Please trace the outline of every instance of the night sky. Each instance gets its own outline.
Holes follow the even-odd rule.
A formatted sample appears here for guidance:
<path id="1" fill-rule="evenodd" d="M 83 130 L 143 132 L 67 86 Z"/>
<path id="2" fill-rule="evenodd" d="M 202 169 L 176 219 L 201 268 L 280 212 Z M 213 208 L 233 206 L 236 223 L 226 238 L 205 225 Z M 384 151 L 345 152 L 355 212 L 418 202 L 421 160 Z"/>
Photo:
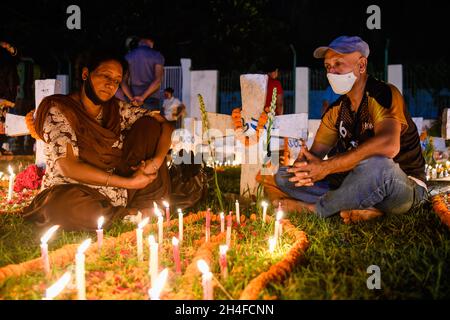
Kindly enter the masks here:
<path id="1" fill-rule="evenodd" d="M 157 39 L 156 48 L 164 54 L 167 65 L 178 65 L 181 57 L 192 57 L 194 69 L 254 70 L 269 59 L 277 59 L 282 67 L 292 66 L 292 52 L 288 45 L 293 44 L 297 54 L 297 66 L 318 66 L 322 63 L 312 58 L 312 51 L 318 46 L 327 44 L 335 37 L 343 34 L 360 36 L 368 42 L 371 48 L 370 62 L 378 66 L 383 66 L 386 40 L 390 39 L 389 52 L 389 63 L 424 63 L 441 61 L 448 63 L 449 16 L 449 6 L 446 1 L 313 1 L 309 0 L 291 1 L 191 1 L 148 1 L 140 0 L 119 1 L 57 1 L 41 0 L 26 1 L 1 1 L 0 38 L 15 44 L 23 55 L 31 57 L 41 65 L 55 66 L 55 60 L 74 57 L 93 43 L 108 43 L 123 48 L 126 37 L 144 30 L 150 31 Z M 78 4 L 81 9 L 81 30 L 67 30 L 66 23 L 68 16 L 66 9 L 69 4 Z M 369 30 L 366 26 L 367 15 L 366 10 L 371 3 L 381 7 L 381 30 Z"/>

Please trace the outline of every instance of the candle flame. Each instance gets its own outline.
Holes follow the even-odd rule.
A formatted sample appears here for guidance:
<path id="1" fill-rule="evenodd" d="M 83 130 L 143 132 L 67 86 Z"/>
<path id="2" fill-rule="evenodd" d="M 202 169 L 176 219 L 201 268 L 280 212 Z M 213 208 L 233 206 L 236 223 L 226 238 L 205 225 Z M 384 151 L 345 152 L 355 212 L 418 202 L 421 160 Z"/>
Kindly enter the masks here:
<path id="1" fill-rule="evenodd" d="M 224 219 L 224 212 L 221 212 L 220 214 L 220 218 L 223 219 Z"/>
<path id="2" fill-rule="evenodd" d="M 197 261 L 197 266 L 201 273 L 204 274 L 211 272 L 209 271 L 209 267 L 205 260 L 201 259 Z"/>
<path id="3" fill-rule="evenodd" d="M 11 176 L 14 175 L 13 169 L 12 169 L 11 165 L 8 165 L 8 171 Z"/>
<path id="4" fill-rule="evenodd" d="M 172 241 L 173 246 L 177 246 L 179 244 L 179 240 L 175 237 L 174 238 L 173 236 Z"/>
<path id="5" fill-rule="evenodd" d="M 221 255 L 226 255 L 226 254 L 228 250 L 228 246 L 226 245 L 221 245 L 220 244 L 219 249 Z"/>
<path id="6" fill-rule="evenodd" d="M 149 245 L 155 244 L 156 242 L 155 237 L 152 235 L 151 234 L 148 238 L 148 241 Z"/>
<path id="7" fill-rule="evenodd" d="M 167 201 L 163 201 L 163 203 L 164 207 L 169 208 L 169 203 Z"/>
<path id="8" fill-rule="evenodd" d="M 165 285 L 167 279 L 168 273 L 168 269 L 166 268 L 160 273 L 159 274 L 157 278 L 156 277 L 155 285 L 150 289 L 148 291 L 149 296 L 153 299 L 159 299 L 160 294 Z"/>
<path id="9" fill-rule="evenodd" d="M 78 247 L 77 253 L 80 254 L 85 254 L 83 253 L 87 250 L 91 243 L 91 239 L 90 238 L 86 240 Z"/>
<path id="10" fill-rule="evenodd" d="M 158 207 L 158 206 L 154 200 L 153 202 L 154 208 L 157 209 Z"/>
<path id="11" fill-rule="evenodd" d="M 46 298 L 49 299 L 53 299 L 58 295 L 61 293 L 61 292 L 71 280 L 71 273 L 67 271 L 64 275 L 51 286 L 46 290 Z"/>
<path id="12" fill-rule="evenodd" d="M 147 225 L 149 221 L 149 217 L 147 217 L 141 221 L 138 225 L 138 228 L 141 229 L 145 227 L 145 225 Z"/>
<path id="13" fill-rule="evenodd" d="M 178 213 L 182 215 L 183 214 L 181 209 L 179 207 L 178 212 Z"/>
<path id="14" fill-rule="evenodd" d="M 99 231 L 102 227 L 105 219 L 104 216 L 102 216 L 98 219 L 97 223 Z"/>
<path id="15" fill-rule="evenodd" d="M 50 238 L 59 227 L 59 225 L 53 225 L 41 238 L 41 242 L 42 244 L 46 244 Z"/>
<path id="16" fill-rule="evenodd" d="M 264 201 L 263 200 L 261 204 L 263 207 L 267 207 L 268 205 L 268 203 Z"/>

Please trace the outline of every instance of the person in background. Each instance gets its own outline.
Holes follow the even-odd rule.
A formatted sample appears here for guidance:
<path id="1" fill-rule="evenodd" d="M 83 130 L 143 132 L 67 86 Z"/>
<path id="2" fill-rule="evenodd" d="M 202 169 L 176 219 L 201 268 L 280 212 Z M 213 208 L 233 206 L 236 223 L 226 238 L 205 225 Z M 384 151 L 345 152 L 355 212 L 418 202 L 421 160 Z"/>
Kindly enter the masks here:
<path id="1" fill-rule="evenodd" d="M 14 107 L 19 85 L 19 77 L 17 71 L 17 63 L 15 57 L 17 54 L 17 49 L 6 42 L 0 40 L 0 154 L 11 154 L 10 148 L 3 147 L 6 142 L 7 144 L 7 138 L 5 134 L 5 122 L 6 114 L 11 107 Z"/>
<path id="2" fill-rule="evenodd" d="M 165 60 L 162 54 L 158 51 L 154 49 L 155 40 L 152 36 L 146 34 L 141 36 L 137 47 L 131 50 L 125 57 L 129 66 L 129 72 L 124 77 L 121 83 L 121 89 L 115 96 L 121 100 L 129 102 L 135 106 L 141 106 L 146 109 L 153 110 L 160 110 L 160 89 L 164 72 L 164 66 Z"/>
<path id="3" fill-rule="evenodd" d="M 283 93 L 284 95 L 283 89 L 281 83 L 278 79 L 279 75 L 279 71 L 277 66 L 272 64 L 266 68 L 268 78 L 267 93 L 265 106 L 264 111 L 269 112 L 272 99 L 273 88 L 276 88 L 277 90 L 276 106 L 275 113 L 277 115 L 283 115 Z"/>
<path id="4" fill-rule="evenodd" d="M 164 91 L 164 96 L 165 98 L 163 102 L 163 110 L 166 120 L 171 121 L 177 121 L 179 117 L 185 114 L 185 111 L 186 107 L 182 104 L 180 100 L 174 97 L 174 89 L 170 87 L 166 87 Z"/>

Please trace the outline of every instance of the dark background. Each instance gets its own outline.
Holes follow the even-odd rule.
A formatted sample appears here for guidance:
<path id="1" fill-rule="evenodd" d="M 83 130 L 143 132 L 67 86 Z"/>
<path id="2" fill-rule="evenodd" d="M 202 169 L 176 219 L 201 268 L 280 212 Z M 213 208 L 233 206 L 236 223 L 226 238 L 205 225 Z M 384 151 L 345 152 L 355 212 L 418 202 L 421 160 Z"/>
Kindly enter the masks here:
<path id="1" fill-rule="evenodd" d="M 164 54 L 167 65 L 179 65 L 179 59 L 185 57 L 192 59 L 193 69 L 246 70 L 256 70 L 268 60 L 275 58 L 282 68 L 292 68 L 293 57 L 289 44 L 293 45 L 297 53 L 297 66 L 318 66 L 322 63 L 312 58 L 312 51 L 318 46 L 328 44 L 332 39 L 342 34 L 359 35 L 368 42 L 371 48 L 370 62 L 376 66 L 383 66 L 386 42 L 389 38 L 389 63 L 407 63 L 448 62 L 449 6 L 446 1 L 314 1 L 310 0 L 290 1 L 274 1 L 258 0 L 254 1 L 224 0 L 200 1 L 152 1 L 148 0 L 108 1 L 52 1 L 48 0 L 24 1 L 1 1 L 0 39 L 6 40 L 17 46 L 22 55 L 31 57 L 51 74 L 64 71 L 66 61 L 73 58 L 93 43 L 105 43 L 114 44 L 124 49 L 125 38 L 146 29 L 156 36 L 156 48 Z M 372 3 L 381 7 L 381 30 L 368 30 L 366 26 L 367 15 L 366 10 Z M 81 7 L 81 30 L 68 30 L 66 26 L 68 15 L 65 10 L 72 3 Z"/>

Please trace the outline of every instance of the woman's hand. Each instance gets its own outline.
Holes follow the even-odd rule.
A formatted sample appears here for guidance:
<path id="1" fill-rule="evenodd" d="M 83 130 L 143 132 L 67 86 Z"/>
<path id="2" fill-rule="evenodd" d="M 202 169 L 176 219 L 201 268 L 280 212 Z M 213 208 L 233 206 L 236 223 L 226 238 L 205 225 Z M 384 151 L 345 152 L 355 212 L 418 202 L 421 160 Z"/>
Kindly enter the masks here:
<path id="1" fill-rule="evenodd" d="M 142 189 L 144 188 L 151 183 L 157 178 L 157 172 L 152 174 L 147 174 L 140 168 L 136 170 L 136 171 L 130 179 L 128 188 L 131 189 Z"/>

